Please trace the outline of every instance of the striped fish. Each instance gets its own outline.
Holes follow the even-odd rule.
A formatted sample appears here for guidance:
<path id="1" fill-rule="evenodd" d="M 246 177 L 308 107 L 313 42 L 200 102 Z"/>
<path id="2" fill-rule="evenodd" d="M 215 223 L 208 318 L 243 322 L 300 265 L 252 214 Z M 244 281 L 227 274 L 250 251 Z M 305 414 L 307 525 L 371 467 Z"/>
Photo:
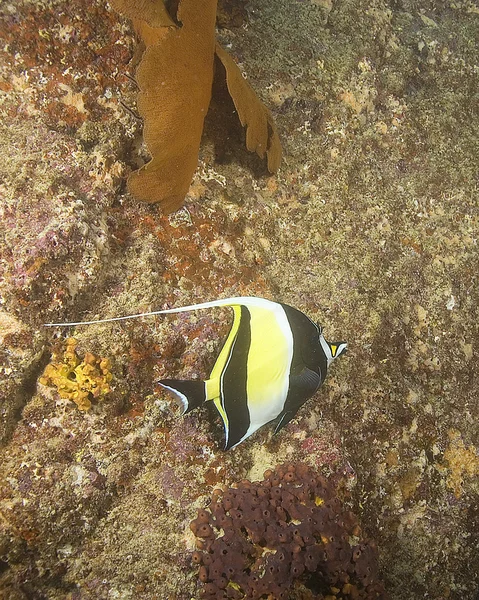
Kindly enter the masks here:
<path id="1" fill-rule="evenodd" d="M 266 423 L 278 418 L 275 434 L 294 417 L 299 409 L 317 390 L 324 380 L 331 362 L 346 351 L 346 342 L 330 343 L 325 340 L 321 329 L 303 313 L 287 305 L 256 297 L 235 297 L 182 307 L 123 317 L 78 323 L 67 323 L 73 325 L 113 321 L 150 315 L 176 313 L 216 307 L 232 307 L 234 314 L 233 324 L 207 381 L 168 379 L 160 380 L 160 384 L 179 398 L 186 413 L 208 401 L 213 401 L 223 421 L 226 435 L 225 451 L 238 445 Z"/>
<path id="2" fill-rule="evenodd" d="M 159 312 L 180 312 L 222 306 L 232 307 L 234 312 L 233 325 L 207 381 L 166 379 L 158 383 L 178 396 L 186 413 L 207 401 L 213 401 L 223 421 L 226 435 L 226 450 L 238 445 L 265 424 L 278 418 L 275 434 L 292 419 L 300 407 L 315 393 L 326 377 L 328 367 L 333 360 L 345 352 L 347 346 L 346 342 L 330 343 L 325 340 L 320 328 L 303 313 L 287 305 L 255 297 L 239 297 L 213 301 Z"/>

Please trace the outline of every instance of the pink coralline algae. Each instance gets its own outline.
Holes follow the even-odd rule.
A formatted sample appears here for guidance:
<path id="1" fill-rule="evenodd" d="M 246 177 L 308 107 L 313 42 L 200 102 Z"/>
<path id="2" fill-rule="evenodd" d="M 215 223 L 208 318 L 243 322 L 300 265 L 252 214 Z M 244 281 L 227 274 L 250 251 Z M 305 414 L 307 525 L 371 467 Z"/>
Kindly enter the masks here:
<path id="1" fill-rule="evenodd" d="M 334 485 L 304 464 L 288 464 L 264 473 L 264 481 L 252 483 L 246 480 L 225 491 L 215 490 L 208 508 L 199 510 L 197 518 L 189 525 L 198 540 L 198 550 L 192 554 L 193 562 L 199 565 L 199 579 L 203 584 L 202 597 L 208 599 L 260 599 L 279 600 L 295 598 L 331 600 L 338 599 L 386 599 L 386 594 L 378 576 L 377 555 L 374 543 L 362 537 L 357 518 L 342 507 Z"/>

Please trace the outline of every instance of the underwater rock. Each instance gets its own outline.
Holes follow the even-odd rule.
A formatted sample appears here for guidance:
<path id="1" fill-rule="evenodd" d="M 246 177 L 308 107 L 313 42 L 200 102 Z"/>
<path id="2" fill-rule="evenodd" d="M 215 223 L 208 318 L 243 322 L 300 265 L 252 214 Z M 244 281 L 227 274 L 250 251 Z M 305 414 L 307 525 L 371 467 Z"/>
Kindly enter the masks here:
<path id="1" fill-rule="evenodd" d="M 17 422 L 19 412 L 29 398 L 29 388 L 35 378 L 37 365 L 43 353 L 43 345 L 41 337 L 14 315 L 4 310 L 0 310 L 0 445 L 6 442 L 10 436 Z"/>
<path id="2" fill-rule="evenodd" d="M 2 33 L 0 80 L 1 176 L 0 301 L 8 319 L 3 358 L 1 419 L 9 431 L 0 455 L 0 595 L 12 599 L 172 598 L 190 600 L 195 594 L 198 567 L 190 568 L 195 539 L 187 525 L 210 499 L 212 489 L 243 479 L 260 480 L 265 469 L 284 461 L 306 460 L 322 470 L 346 455 L 356 478 L 350 502 L 377 542 L 387 588 L 394 599 L 471 600 L 478 592 L 479 495 L 477 472 L 478 281 L 477 142 L 479 115 L 476 102 L 478 53 L 476 7 L 468 0 L 449 2 L 335 2 L 272 0 L 250 3 L 246 27 L 216 33 L 276 115 L 287 148 L 288 164 L 279 178 L 256 178 L 236 161 L 216 162 L 214 142 L 205 135 L 200 150 L 200 162 L 184 209 L 166 218 L 154 207 L 128 197 L 121 186 L 141 138 L 139 120 L 132 115 L 137 91 L 129 75 L 133 43 L 131 27 L 102 2 L 31 2 L 0 2 Z M 109 316 L 237 295 L 258 295 L 294 304 L 350 341 L 350 354 L 324 388 L 321 409 L 301 416 L 277 437 L 263 435 L 227 454 L 217 452 L 221 422 L 211 425 L 207 412 L 178 419 L 154 382 L 168 376 L 191 378 L 207 375 L 219 348 L 210 341 L 220 332 L 210 318 L 146 322 L 124 327 L 91 327 L 69 333 L 98 356 L 111 356 L 115 366 L 115 384 L 128 390 L 121 401 L 114 393 L 85 413 L 47 387 L 34 387 L 50 355 L 41 322 Z M 244 163 L 258 162 L 244 150 Z M 324 27 L 324 4 L 330 12 Z"/>

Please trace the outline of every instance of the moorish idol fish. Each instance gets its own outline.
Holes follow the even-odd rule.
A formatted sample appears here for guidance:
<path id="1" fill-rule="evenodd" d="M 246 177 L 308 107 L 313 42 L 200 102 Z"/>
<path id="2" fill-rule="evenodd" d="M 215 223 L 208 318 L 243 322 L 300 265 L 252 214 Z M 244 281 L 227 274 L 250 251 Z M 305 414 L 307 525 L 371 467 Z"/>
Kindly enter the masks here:
<path id="1" fill-rule="evenodd" d="M 207 401 L 213 401 L 223 421 L 226 435 L 226 450 L 238 445 L 262 426 L 277 418 L 275 434 L 294 417 L 301 406 L 314 394 L 325 379 L 328 368 L 332 361 L 346 351 L 346 342 L 329 343 L 325 340 L 321 328 L 300 311 L 288 305 L 256 297 L 237 297 L 223 299 L 177 308 L 99 320 L 73 323 L 53 323 L 46 326 L 75 325 L 115 321 L 151 315 L 177 313 L 215 307 L 232 307 L 234 314 L 232 326 L 209 377 L 206 381 L 196 380 L 162 379 L 159 383 L 180 398 L 185 414 Z"/>

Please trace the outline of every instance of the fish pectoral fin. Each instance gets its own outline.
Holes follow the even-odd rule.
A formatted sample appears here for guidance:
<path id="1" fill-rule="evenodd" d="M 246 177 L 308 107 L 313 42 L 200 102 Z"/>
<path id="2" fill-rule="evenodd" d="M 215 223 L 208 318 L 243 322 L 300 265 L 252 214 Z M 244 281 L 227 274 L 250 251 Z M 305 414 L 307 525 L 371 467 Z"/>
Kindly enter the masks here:
<path id="1" fill-rule="evenodd" d="M 180 400 L 184 409 L 183 414 L 187 413 L 201 405 L 206 399 L 206 385 L 204 381 L 200 380 L 186 380 L 166 379 L 157 382 L 163 387 L 174 393 Z"/>
<path id="2" fill-rule="evenodd" d="M 294 390 L 299 396 L 304 398 L 300 405 L 315 393 L 321 384 L 321 375 L 305 366 L 298 375 L 290 375 L 290 390 Z"/>

